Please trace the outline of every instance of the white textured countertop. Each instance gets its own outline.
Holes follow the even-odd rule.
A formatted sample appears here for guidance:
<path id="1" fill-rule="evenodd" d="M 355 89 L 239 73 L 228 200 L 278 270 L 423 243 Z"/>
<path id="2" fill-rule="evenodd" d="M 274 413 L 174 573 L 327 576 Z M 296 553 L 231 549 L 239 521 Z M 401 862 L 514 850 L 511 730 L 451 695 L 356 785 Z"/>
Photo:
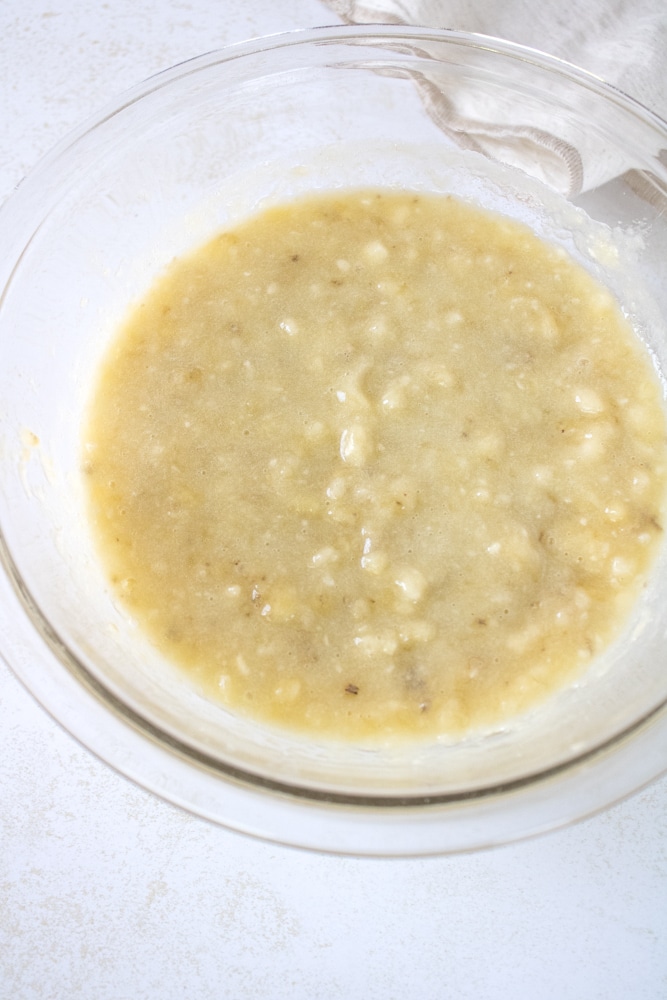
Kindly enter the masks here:
<path id="1" fill-rule="evenodd" d="M 394 1000 L 524 1000 L 657 1000 L 667 996 L 667 778 L 597 818 L 528 843 L 467 856 L 419 861 L 375 861 L 322 857 L 260 843 L 213 826 L 160 801 L 118 776 L 62 731 L 32 699 L 4 665 L 0 664 L 0 1000 L 206 1000 Z M 275 31 L 331 23 L 333 17 L 318 0 L 252 0 L 237 4 L 221 0 L 2 0 L 0 7 L 0 202 L 56 140 L 120 91 L 173 63 L 234 41 Z"/>

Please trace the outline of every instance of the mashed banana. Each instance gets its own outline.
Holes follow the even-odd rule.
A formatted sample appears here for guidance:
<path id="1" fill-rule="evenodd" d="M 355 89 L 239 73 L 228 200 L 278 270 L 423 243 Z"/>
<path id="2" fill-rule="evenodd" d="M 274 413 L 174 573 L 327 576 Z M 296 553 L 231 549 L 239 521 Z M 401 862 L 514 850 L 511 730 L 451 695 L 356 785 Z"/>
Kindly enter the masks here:
<path id="1" fill-rule="evenodd" d="M 646 576 L 661 533 L 666 470 L 666 430 L 659 382 L 647 356 L 608 292 L 558 248 L 540 241 L 527 228 L 448 197 L 366 191 L 317 196 L 264 212 L 174 265 L 132 315 L 105 360 L 85 434 L 85 466 L 95 532 L 114 590 L 155 643 L 200 685 L 234 709 L 280 725 L 347 739 L 447 734 L 495 723 L 525 709 L 572 679 L 615 637 Z"/>

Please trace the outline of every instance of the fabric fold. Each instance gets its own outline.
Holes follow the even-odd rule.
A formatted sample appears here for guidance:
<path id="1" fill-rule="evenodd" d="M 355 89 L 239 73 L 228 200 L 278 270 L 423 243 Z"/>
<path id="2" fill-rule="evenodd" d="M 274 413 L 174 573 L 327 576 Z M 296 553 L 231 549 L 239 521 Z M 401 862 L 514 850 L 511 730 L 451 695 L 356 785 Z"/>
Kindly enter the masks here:
<path id="1" fill-rule="evenodd" d="M 667 121 L 667 8 L 662 0 L 588 0 L 585 6 L 572 0 L 543 0 L 537 7 L 532 0 L 507 0 L 501 5 L 460 0 L 323 0 L 344 21 L 351 24 L 369 23 L 444 28 L 479 33 L 526 45 L 581 67 L 632 97 Z M 537 102 L 522 101 L 520 116 L 500 93 L 491 106 L 489 98 L 445 85 L 429 70 L 412 74 L 429 116 L 458 146 L 475 150 L 500 161 L 526 169 L 568 197 L 596 187 L 636 166 L 620 151 L 564 121 L 553 125 Z M 659 157 L 661 148 L 652 151 Z"/>

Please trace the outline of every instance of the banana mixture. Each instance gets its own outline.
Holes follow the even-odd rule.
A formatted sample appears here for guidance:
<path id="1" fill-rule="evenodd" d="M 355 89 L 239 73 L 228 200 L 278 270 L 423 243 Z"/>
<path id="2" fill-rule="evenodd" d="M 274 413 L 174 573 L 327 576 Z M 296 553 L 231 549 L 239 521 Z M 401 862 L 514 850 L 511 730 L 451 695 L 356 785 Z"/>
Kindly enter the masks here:
<path id="1" fill-rule="evenodd" d="M 168 659 L 182 666 L 198 687 L 238 711 L 274 725 L 345 740 L 432 738 L 497 724 L 525 710 L 575 678 L 620 631 L 650 569 L 662 533 L 666 469 L 666 429 L 661 387 L 651 360 L 611 296 L 560 248 L 546 244 L 520 224 L 447 196 L 381 191 L 349 191 L 318 195 L 265 211 L 174 264 L 133 313 L 106 355 L 84 432 L 84 467 L 93 528 L 114 593 Z"/>

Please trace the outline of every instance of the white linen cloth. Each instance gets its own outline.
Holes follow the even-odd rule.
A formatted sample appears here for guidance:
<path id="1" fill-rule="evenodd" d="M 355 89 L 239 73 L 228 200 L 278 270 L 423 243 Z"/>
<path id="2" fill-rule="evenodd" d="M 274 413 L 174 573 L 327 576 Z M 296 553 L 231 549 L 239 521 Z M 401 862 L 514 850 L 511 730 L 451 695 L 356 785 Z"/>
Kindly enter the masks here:
<path id="1" fill-rule="evenodd" d="M 494 0 L 323 0 L 346 23 L 382 23 L 444 28 L 480 33 L 523 44 L 561 58 L 596 75 L 632 97 L 667 121 L 667 0 Z M 589 158 L 585 177 L 566 134 L 559 137 L 563 142 L 549 143 L 548 123 L 534 118 L 524 121 L 513 137 L 515 158 L 520 159 L 522 143 L 528 156 L 531 142 L 561 161 L 557 166 L 567 177 L 560 187 L 570 196 L 604 182 L 629 167 L 614 153 Z M 496 108 L 493 121 L 480 125 L 478 109 L 466 106 L 464 97 L 443 96 L 422 81 L 417 82 L 430 115 L 449 133 L 473 119 L 473 143 L 484 152 L 492 152 L 499 126 L 504 124 L 502 107 Z M 548 171 L 549 157 L 542 155 Z"/>

